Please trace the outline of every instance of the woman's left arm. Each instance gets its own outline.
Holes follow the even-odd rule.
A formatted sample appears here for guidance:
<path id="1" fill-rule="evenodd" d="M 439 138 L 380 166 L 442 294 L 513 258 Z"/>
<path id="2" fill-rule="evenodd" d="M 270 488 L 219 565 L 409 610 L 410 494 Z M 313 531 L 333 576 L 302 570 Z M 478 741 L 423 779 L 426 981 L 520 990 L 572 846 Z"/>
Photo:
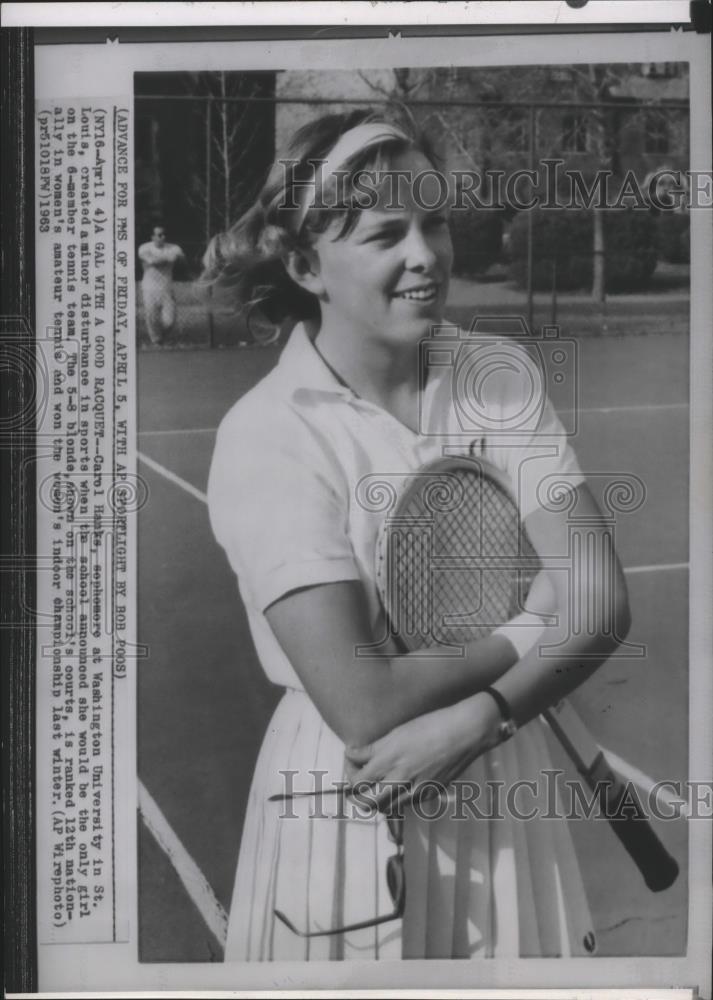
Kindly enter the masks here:
<path id="1" fill-rule="evenodd" d="M 493 685 L 506 699 L 518 724 L 524 724 L 576 688 L 608 659 L 628 633 L 631 622 L 626 581 L 613 545 L 611 529 L 604 521 L 587 485 L 583 483 L 576 487 L 575 503 L 569 507 L 571 513 L 537 508 L 526 520 L 527 531 L 545 567 L 556 562 L 559 567 L 549 573 L 555 594 L 557 624 L 546 628 L 541 640 Z"/>
<path id="2" fill-rule="evenodd" d="M 491 685 L 505 698 L 518 725 L 523 725 L 583 683 L 613 652 L 629 631 L 630 616 L 625 578 L 611 542 L 611 535 L 586 484 L 579 484 L 570 512 L 538 508 L 526 518 L 527 532 L 545 567 L 551 566 L 549 576 L 554 591 L 556 624 L 547 627 L 540 641 Z M 354 780 L 416 781 L 426 777 L 447 781 L 467 763 L 497 744 L 501 718 L 497 704 L 490 695 L 483 691 L 451 706 L 403 724 L 369 746 L 349 749 L 347 755 Z"/>

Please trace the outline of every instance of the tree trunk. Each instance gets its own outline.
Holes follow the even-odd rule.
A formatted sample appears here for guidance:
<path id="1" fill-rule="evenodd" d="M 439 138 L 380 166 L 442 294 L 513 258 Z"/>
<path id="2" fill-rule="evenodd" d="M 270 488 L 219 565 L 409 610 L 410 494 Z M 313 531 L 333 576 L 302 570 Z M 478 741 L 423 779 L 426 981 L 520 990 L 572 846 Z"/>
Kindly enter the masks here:
<path id="1" fill-rule="evenodd" d="M 592 300 L 601 305 L 605 300 L 605 277 L 606 255 L 603 210 L 592 207 L 593 223 L 593 261 Z M 612 147 L 607 131 L 609 122 L 601 108 L 592 109 L 591 120 L 594 130 L 594 141 L 599 170 L 611 166 L 609 153 Z M 592 91 L 590 98 L 598 102 L 606 99 L 607 89 L 601 67 L 590 64 L 587 69 Z"/>
<path id="2" fill-rule="evenodd" d="M 225 73 L 223 70 L 220 74 L 221 95 L 222 99 L 221 104 L 221 154 L 223 162 L 224 197 L 224 226 L 225 230 L 229 229 L 231 220 L 230 189 L 231 184 L 230 167 L 230 152 L 228 138 L 228 120 L 229 108 L 226 100 L 227 92 Z"/>
<path id="3" fill-rule="evenodd" d="M 593 264 L 592 301 L 602 304 L 605 300 L 605 246 L 603 209 L 592 208 L 593 222 Z"/>

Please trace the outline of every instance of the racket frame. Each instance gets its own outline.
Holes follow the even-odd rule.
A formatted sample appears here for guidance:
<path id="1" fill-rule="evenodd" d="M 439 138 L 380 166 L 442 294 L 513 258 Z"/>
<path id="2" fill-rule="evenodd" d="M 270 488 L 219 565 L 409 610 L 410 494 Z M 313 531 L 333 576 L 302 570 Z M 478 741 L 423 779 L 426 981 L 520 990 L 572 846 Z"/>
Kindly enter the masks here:
<path id="1" fill-rule="evenodd" d="M 679 865 L 665 848 L 642 810 L 635 810 L 626 815 L 614 816 L 626 793 L 626 788 L 600 747 L 567 699 L 561 699 L 541 715 L 569 758 L 595 794 L 612 829 L 640 871 L 648 888 L 656 892 L 669 888 L 678 879 Z M 519 506 L 505 474 L 486 458 L 470 454 L 444 457 L 415 471 L 407 480 L 393 508 L 384 519 L 378 533 L 375 549 L 375 581 L 390 632 L 408 652 L 415 652 L 424 647 L 406 642 L 403 636 L 391 631 L 390 583 L 388 579 L 388 541 L 390 531 L 400 523 L 417 523 L 416 515 L 401 515 L 399 510 L 408 505 L 418 487 L 423 488 L 423 478 L 441 475 L 454 475 L 463 469 L 491 479 L 513 503 L 519 516 Z M 519 519 L 520 540 L 524 537 L 534 550 L 521 519 Z M 523 557 L 518 556 L 518 565 L 522 569 Z M 422 523 L 428 523 L 425 515 Z M 446 646 L 442 651 L 448 655 Z M 537 565 L 542 565 L 538 557 Z"/>
<path id="2" fill-rule="evenodd" d="M 381 523 L 375 544 L 375 581 L 381 604 L 385 612 L 390 636 L 398 640 L 406 653 L 422 653 L 427 647 L 415 640 L 419 633 L 399 632 L 393 630 L 393 607 L 388 569 L 389 563 L 389 538 L 396 527 L 409 525 L 425 527 L 433 522 L 432 515 L 403 514 L 403 509 L 408 507 L 418 492 L 430 490 L 435 493 L 439 488 L 437 481 L 430 487 L 424 485 L 424 480 L 453 476 L 460 489 L 457 473 L 464 471 L 492 481 L 497 488 L 502 491 L 513 506 L 518 518 L 520 540 L 517 554 L 510 556 L 478 556 L 479 568 L 483 570 L 508 568 L 509 562 L 520 575 L 519 597 L 526 596 L 527 590 L 523 591 L 523 579 L 526 574 L 532 574 L 542 566 L 519 515 L 519 506 L 505 474 L 487 458 L 470 454 L 445 456 L 415 471 L 408 476 L 395 504 Z M 474 556 L 435 556 L 433 570 L 442 569 L 441 562 L 445 559 L 450 567 L 461 561 L 465 569 L 472 564 Z M 428 648 L 438 649 L 443 656 L 462 655 L 463 642 L 442 643 Z M 523 555 L 523 539 L 532 552 L 533 556 Z M 455 623 L 443 621 L 445 626 L 457 627 Z M 474 635 L 473 640 L 483 637 Z"/>

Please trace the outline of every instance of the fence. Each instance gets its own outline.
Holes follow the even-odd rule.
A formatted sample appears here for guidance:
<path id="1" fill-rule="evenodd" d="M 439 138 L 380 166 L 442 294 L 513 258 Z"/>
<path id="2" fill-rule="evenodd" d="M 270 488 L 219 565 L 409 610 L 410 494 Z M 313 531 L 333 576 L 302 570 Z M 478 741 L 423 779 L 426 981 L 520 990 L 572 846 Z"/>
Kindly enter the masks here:
<path id="1" fill-rule="evenodd" d="M 474 100 L 451 95 L 448 99 L 408 99 L 407 106 L 454 168 L 483 182 L 474 197 L 459 198 L 463 210 L 451 213 L 455 256 L 452 306 L 448 317 L 465 323 L 476 306 L 480 313 L 524 315 L 532 329 L 536 322 L 567 323 L 573 311 L 582 317 L 573 292 L 600 283 L 583 324 L 601 333 L 618 313 L 605 291 L 646 289 L 662 249 L 674 263 L 685 261 L 687 250 L 687 218 L 679 212 L 597 212 L 587 208 L 587 200 L 605 193 L 609 200 L 633 207 L 639 193 L 647 195 L 651 176 L 662 169 L 686 171 L 688 163 L 688 102 L 680 99 L 655 102 L 641 100 L 565 101 Z M 166 227 L 169 239 L 182 245 L 187 264 L 174 283 L 178 319 L 167 343 L 187 347 L 243 346 L 263 343 L 273 331 L 255 312 L 249 318 L 235 313 L 229 297 L 197 283 L 202 255 L 212 235 L 229 227 L 252 202 L 280 143 L 298 125 L 325 112 L 389 103 L 394 97 L 369 99 L 284 96 L 252 92 L 235 95 L 136 93 L 136 231 L 144 242 L 158 221 Z M 147 343 L 145 310 L 139 301 L 139 342 Z M 533 195 L 545 206 L 539 209 L 526 208 Z M 659 280 L 675 282 L 671 267 Z M 548 213 L 557 204 L 569 211 Z M 596 187 L 604 177 L 609 188 Z M 682 275 L 680 295 L 686 294 Z"/>

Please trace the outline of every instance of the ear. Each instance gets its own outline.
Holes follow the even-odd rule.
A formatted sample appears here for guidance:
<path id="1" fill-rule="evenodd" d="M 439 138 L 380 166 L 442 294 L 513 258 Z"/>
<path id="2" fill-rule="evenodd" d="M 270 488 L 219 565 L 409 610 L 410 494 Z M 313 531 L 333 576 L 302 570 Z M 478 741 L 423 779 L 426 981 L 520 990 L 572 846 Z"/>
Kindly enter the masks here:
<path id="1" fill-rule="evenodd" d="M 321 298 L 324 293 L 324 286 L 322 281 L 319 254 L 313 247 L 290 251 L 283 259 L 286 270 L 293 281 L 307 291 Z"/>

